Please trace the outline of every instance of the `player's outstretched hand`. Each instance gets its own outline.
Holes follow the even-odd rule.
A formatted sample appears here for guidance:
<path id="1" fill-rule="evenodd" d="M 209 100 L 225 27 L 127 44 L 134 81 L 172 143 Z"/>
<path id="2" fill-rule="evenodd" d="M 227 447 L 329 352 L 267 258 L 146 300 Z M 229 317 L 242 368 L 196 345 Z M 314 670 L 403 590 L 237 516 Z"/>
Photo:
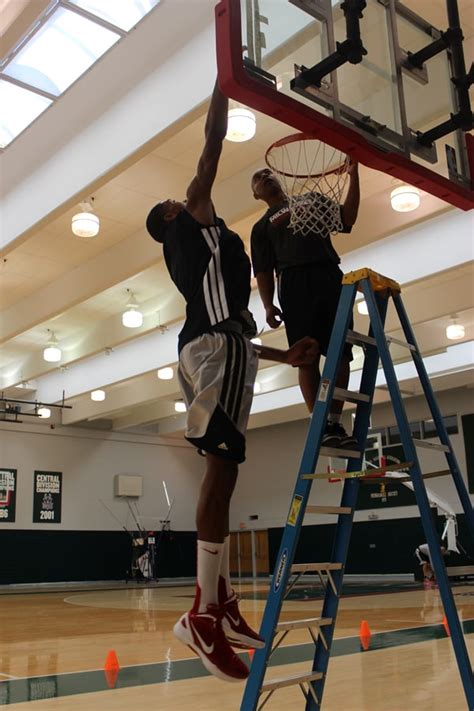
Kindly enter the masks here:
<path id="1" fill-rule="evenodd" d="M 316 340 L 309 337 L 305 337 L 294 344 L 287 351 L 286 361 L 289 365 L 296 366 L 301 366 L 312 365 L 316 360 L 320 352 L 318 343 Z"/>
<path id="2" fill-rule="evenodd" d="M 272 304 L 270 307 L 266 308 L 266 320 L 269 326 L 274 329 L 278 328 L 281 324 L 283 320 L 283 316 L 281 310 L 276 306 Z"/>

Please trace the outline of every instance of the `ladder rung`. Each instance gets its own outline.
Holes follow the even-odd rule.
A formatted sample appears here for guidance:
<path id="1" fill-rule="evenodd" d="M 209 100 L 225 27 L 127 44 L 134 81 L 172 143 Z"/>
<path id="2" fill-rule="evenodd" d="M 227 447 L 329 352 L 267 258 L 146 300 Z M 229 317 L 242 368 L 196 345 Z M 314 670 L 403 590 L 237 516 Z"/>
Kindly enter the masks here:
<path id="1" fill-rule="evenodd" d="M 367 485 L 373 484 L 388 483 L 401 483 L 411 481 L 413 480 L 410 476 L 398 477 L 394 478 L 390 477 L 379 477 L 368 477 L 361 480 L 362 484 Z M 452 475 L 452 473 L 448 468 L 447 470 L 443 470 L 422 474 L 422 479 L 427 479 L 439 477 L 444 476 Z"/>
<path id="2" fill-rule="evenodd" d="M 286 621 L 278 623 L 277 627 L 277 631 L 282 631 L 306 628 L 326 626 L 332 624 L 333 619 L 329 617 L 325 618 L 317 617 L 319 618 L 313 618 L 303 619 L 292 621 Z"/>
<path id="3" fill-rule="evenodd" d="M 334 389 L 333 399 L 337 400 L 341 400 L 355 403 L 362 402 L 369 403 L 370 399 L 369 395 L 336 387 Z"/>
<path id="4" fill-rule="evenodd" d="M 413 352 L 417 352 L 417 348 L 414 345 L 409 343 L 405 341 L 400 340 L 391 336 L 386 336 L 386 341 L 388 346 L 392 343 L 406 348 Z"/>
<path id="5" fill-rule="evenodd" d="M 332 506 L 319 506 L 307 505 L 305 513 L 310 514 L 349 514 L 353 511 L 350 507 Z"/>
<path id="6" fill-rule="evenodd" d="M 408 469 L 412 466 L 412 462 L 400 462 L 402 463 L 393 464 L 381 467 L 356 471 L 336 472 L 323 472 L 308 474 L 304 474 L 300 477 L 305 480 L 310 479 L 342 479 L 357 478 L 369 481 L 376 478 L 378 480 L 382 477 L 377 477 L 377 474 L 384 474 L 385 472 L 398 471 L 404 471 Z M 400 479 L 393 479 L 393 481 L 400 481 Z"/>
<path id="7" fill-rule="evenodd" d="M 317 563 L 311 563 L 293 564 L 291 567 L 291 573 L 301 573 L 303 574 L 309 572 L 321 572 L 333 570 L 342 570 L 342 563 L 322 562 Z"/>
<path id="8" fill-rule="evenodd" d="M 432 443 L 425 440 L 413 439 L 413 444 L 417 447 L 431 449 L 444 452 L 451 452 L 450 447 L 446 445 L 436 443 Z"/>
<path id="9" fill-rule="evenodd" d="M 320 447 L 320 456 L 332 457 L 335 458 L 358 459 L 360 458 L 361 454 L 359 451 L 332 447 Z"/>
<path id="10" fill-rule="evenodd" d="M 298 684 L 309 683 L 323 678 L 323 674 L 320 672 L 312 672 L 308 673 L 291 675 L 287 677 L 280 678 L 267 681 L 262 686 L 261 692 L 269 691 Z"/>
<path id="11" fill-rule="evenodd" d="M 352 330 L 348 330 L 346 337 L 346 341 L 350 343 L 358 345 L 365 344 L 376 345 L 376 340 L 375 338 Z"/>

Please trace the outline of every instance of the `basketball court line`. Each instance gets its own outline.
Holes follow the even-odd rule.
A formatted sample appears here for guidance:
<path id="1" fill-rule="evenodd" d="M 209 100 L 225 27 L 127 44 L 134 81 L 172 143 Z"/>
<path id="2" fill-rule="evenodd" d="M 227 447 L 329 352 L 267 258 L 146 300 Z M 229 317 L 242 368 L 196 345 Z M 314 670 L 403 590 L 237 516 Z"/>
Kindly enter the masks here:
<path id="1" fill-rule="evenodd" d="M 9 686 L 9 704 L 35 700 L 31 696 L 31 682 L 35 680 L 53 681 L 60 677 L 59 681 L 54 687 L 55 692 L 50 698 L 83 694 L 109 690 L 103 669 L 87 671 L 62 673 L 6 680 L 2 683 Z M 174 661 L 123 666 L 119 671 L 116 689 L 192 679 L 209 675 L 198 658 L 193 657 Z M 362 650 L 359 636 L 338 638 L 333 644 L 333 656 L 345 656 L 376 651 L 382 651 L 390 648 L 443 639 L 448 639 L 441 623 L 412 628 L 404 628 L 389 632 L 376 633 L 371 636 L 370 647 L 366 652 Z M 306 662 L 312 659 L 314 648 L 313 643 L 288 645 L 275 651 L 271 666 L 279 666 L 287 664 Z M 465 621 L 463 625 L 465 634 L 474 634 L 474 618 Z M 247 653 L 240 655 L 248 662 Z"/>

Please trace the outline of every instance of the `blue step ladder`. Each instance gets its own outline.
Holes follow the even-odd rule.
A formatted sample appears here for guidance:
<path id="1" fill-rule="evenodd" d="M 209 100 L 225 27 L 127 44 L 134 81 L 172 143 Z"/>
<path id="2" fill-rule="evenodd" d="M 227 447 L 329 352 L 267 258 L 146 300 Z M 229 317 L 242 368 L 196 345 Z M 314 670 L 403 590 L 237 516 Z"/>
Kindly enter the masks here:
<path id="1" fill-rule="evenodd" d="M 417 447 L 427 447 L 444 452 L 449 469 L 437 473 L 452 476 L 466 519 L 469 532 L 474 541 L 474 519 L 473 508 L 454 454 L 411 327 L 401 299 L 399 284 L 369 269 L 362 269 L 345 275 L 337 313 L 316 402 L 278 555 L 260 631 L 266 642 L 265 648 L 255 652 L 240 711 L 260 711 L 279 688 L 299 686 L 305 698 L 305 711 L 319 711 L 322 707 L 322 701 L 358 492 L 361 480 L 392 470 L 405 470 L 412 483 L 432 561 L 469 710 L 474 709 L 473 673 L 444 562 L 417 454 Z M 380 358 L 397 421 L 406 461 L 401 464 L 363 471 L 364 452 Z M 404 346 L 412 356 L 441 444 L 433 444 L 413 438 L 403 403 L 389 349 L 391 341 Z M 314 662 L 311 671 L 266 681 L 265 676 L 271 655 L 291 630 L 304 628 L 309 630 L 315 646 Z M 338 514 L 330 562 L 294 564 L 295 554 L 305 514 Z M 279 622 L 282 605 L 289 592 L 304 573 L 317 574 L 326 590 L 321 616 L 311 619 Z M 357 403 L 353 434 L 360 445 L 360 452 L 320 447 L 332 398 Z M 330 478 L 328 472 L 314 473 L 320 455 L 348 459 L 346 472 L 335 476 L 344 480 L 340 506 L 309 506 L 308 501 L 313 480 Z M 335 386 L 345 342 L 362 346 L 365 355 L 359 392 L 351 392 Z M 362 291 L 368 307 L 370 326 L 368 335 L 356 333 L 349 327 L 357 291 Z M 398 341 L 385 335 L 384 329 L 389 299 L 395 306 L 406 341 Z"/>

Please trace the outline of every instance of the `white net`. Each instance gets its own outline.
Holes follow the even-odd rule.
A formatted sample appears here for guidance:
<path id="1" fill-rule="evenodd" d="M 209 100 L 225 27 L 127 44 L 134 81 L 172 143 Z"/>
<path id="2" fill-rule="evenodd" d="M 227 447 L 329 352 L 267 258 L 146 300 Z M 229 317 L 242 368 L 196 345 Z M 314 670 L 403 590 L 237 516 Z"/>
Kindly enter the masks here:
<path id="1" fill-rule="evenodd" d="M 295 234 L 306 234 L 315 233 L 325 237 L 341 230 L 343 226 L 341 221 L 340 204 L 348 177 L 349 156 L 315 138 L 300 133 L 274 143 L 266 153 L 266 164 L 278 175 L 283 189 L 288 198 L 290 213 L 290 226 Z"/>

